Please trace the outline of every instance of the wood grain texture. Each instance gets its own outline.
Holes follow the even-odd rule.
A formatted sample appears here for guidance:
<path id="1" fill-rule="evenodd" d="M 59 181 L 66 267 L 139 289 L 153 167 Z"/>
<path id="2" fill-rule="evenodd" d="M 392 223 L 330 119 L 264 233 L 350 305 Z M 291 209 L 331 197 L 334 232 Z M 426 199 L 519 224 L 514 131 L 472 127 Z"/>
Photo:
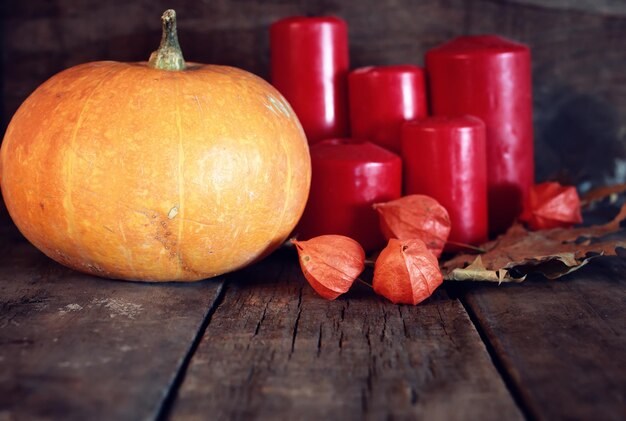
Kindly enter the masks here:
<path id="1" fill-rule="evenodd" d="M 155 418 L 203 322 L 221 289 L 221 281 L 211 281 L 180 285 L 148 285 L 98 279 L 63 268 L 41 254 L 24 241 L 0 244 L 0 389 L 0 419 L 56 419 L 71 420 L 104 419 L 136 420 Z"/>
<path id="2" fill-rule="evenodd" d="M 514 3 L 552 9 L 569 11 L 574 10 L 600 14 L 615 15 L 626 15 L 626 3 L 622 0 L 508 0 L 509 2 Z"/>
<path id="3" fill-rule="evenodd" d="M 511 381 L 523 404 L 533 418 L 551 420 L 584 419 L 621 420 L 626 418 L 626 286 L 626 261 L 618 258 L 601 258 L 579 271 L 557 281 L 528 281 L 523 284 L 497 287 L 475 287 L 465 294 L 465 300 Z"/>
<path id="4" fill-rule="evenodd" d="M 418 306 L 396 306 L 376 296 L 366 287 L 357 285 L 346 297 L 331 302 L 320 298 L 304 281 L 294 255 L 284 253 L 235 275 L 229 280 L 223 302 L 214 314 L 189 368 L 170 415 L 175 420 L 202 419 L 209 414 L 215 419 L 415 419 L 521 419 L 521 415 L 492 364 L 484 346 L 459 302 L 448 298 L 444 292 Z"/>

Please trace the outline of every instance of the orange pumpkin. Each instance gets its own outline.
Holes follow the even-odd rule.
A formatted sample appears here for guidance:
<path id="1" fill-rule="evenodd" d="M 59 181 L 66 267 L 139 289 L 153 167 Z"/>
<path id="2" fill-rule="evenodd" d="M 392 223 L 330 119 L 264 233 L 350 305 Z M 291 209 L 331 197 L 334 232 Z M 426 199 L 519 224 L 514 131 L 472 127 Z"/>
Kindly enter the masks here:
<path id="1" fill-rule="evenodd" d="M 92 62 L 64 70 L 40 86 L 19 108 L 8 127 L 0 152 L 0 175 L 6 207 L 21 233 L 45 254 L 68 267 L 99 276 L 141 281 L 184 281 L 197 280 L 236 270 L 269 254 L 285 240 L 301 216 L 308 194 L 311 172 L 307 142 L 300 123 L 286 100 L 269 84 L 248 72 L 229 67 L 184 63 L 177 41 L 175 14 L 170 10 L 163 15 L 164 35 L 160 47 L 146 63 Z"/>

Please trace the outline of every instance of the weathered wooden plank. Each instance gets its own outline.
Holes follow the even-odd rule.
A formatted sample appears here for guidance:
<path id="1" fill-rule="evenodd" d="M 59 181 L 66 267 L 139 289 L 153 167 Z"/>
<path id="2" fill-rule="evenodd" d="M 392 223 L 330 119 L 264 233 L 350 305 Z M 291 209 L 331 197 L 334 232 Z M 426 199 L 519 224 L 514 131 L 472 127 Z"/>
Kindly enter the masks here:
<path id="1" fill-rule="evenodd" d="M 202 419 L 209 415 L 216 419 L 384 419 L 421 417 L 431 419 L 520 419 L 521 415 L 492 363 L 484 346 L 460 303 L 441 291 L 432 299 L 416 307 L 393 305 L 376 296 L 364 286 L 357 286 L 345 297 L 332 302 L 320 299 L 301 277 L 294 254 L 284 253 L 234 275 L 227 285 L 223 303 L 216 311 L 192 360 L 171 413 L 172 419 Z"/>
<path id="2" fill-rule="evenodd" d="M 137 420 L 155 417 L 189 351 L 190 347 L 220 292 L 222 283 L 218 281 L 206 281 L 194 284 L 142 284 L 98 279 L 63 268 L 41 254 L 24 241 L 14 244 L 0 256 L 0 419 L 62 419 L 66 420 L 117 419 Z"/>
<path id="3" fill-rule="evenodd" d="M 508 0 L 512 3 L 516 3 L 522 5 L 526 5 L 550 9 L 553 9 L 567 11 L 575 10 L 593 13 L 620 16 L 626 16 L 626 3 L 622 0 Z"/>
<path id="4" fill-rule="evenodd" d="M 521 285 L 493 287 L 485 286 L 472 288 L 464 295 L 467 303 L 509 377 L 522 402 L 535 419 L 587 419 L 622 420 L 626 418 L 626 278 L 626 261 L 615 258 L 597 259 L 587 267 L 559 281 L 528 281 Z"/>

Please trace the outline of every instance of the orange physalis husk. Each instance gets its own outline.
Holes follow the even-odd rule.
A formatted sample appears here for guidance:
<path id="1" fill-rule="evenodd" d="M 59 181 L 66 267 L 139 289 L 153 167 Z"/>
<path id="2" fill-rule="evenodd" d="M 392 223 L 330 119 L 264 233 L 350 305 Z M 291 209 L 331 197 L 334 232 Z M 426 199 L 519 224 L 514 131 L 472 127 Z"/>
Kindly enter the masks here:
<path id="1" fill-rule="evenodd" d="M 582 222 L 580 198 L 574 186 L 563 186 L 557 182 L 547 182 L 535 185 L 531 188 L 524 206 L 524 210 L 520 217 L 521 220 L 527 223 L 530 229 L 534 230 L 538 230 L 562 227 L 566 228 L 578 223 Z"/>
<path id="2" fill-rule="evenodd" d="M 425 243 L 419 239 L 405 240 L 390 239 L 387 247 L 383 249 L 375 263 L 373 282 L 373 288 L 376 293 L 385 297 L 394 303 L 417 304 L 431 296 L 437 287 L 442 284 L 443 280 L 437 259 L 427 247 Z"/>
<path id="3" fill-rule="evenodd" d="M 436 257 L 440 256 L 450 233 L 451 223 L 447 210 L 434 199 L 424 195 L 410 195 L 385 203 L 378 203 L 373 206 L 379 213 L 380 228 L 386 239 L 396 238 L 401 240 L 418 239 L 422 240 Z"/>
<path id="4" fill-rule="evenodd" d="M 355 280 L 364 269 L 365 253 L 360 244 L 351 238 L 339 235 L 322 235 L 306 241 L 291 240 L 298 252 L 300 265 L 306 279 L 316 292 L 324 298 L 333 300 L 350 289 Z"/>

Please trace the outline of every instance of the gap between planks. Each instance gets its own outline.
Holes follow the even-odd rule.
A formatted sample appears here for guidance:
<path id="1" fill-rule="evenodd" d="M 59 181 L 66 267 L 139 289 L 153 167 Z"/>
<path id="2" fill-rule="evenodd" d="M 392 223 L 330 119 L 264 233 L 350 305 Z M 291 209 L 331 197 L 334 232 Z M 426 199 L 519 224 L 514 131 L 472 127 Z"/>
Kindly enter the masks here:
<path id="1" fill-rule="evenodd" d="M 534 413 L 530 407 L 525 404 L 521 391 L 507 370 L 503 360 L 504 356 L 498 353 L 489 339 L 487 334 L 484 329 L 483 325 L 479 321 L 477 315 L 467 301 L 465 297 L 461 296 L 456 298 L 462 305 L 475 329 L 478 333 L 491 359 L 493 365 L 502 379 L 510 394 L 518 408 L 527 420 L 539 419 L 538 414 Z"/>
<path id="2" fill-rule="evenodd" d="M 523 415 L 494 365 L 467 312 L 458 299 L 448 299 L 444 290 L 422 307 L 395 306 L 364 291 L 355 291 L 339 302 L 327 302 L 314 295 L 295 268 L 294 260 L 283 253 L 251 268 L 227 278 L 228 286 L 185 366 L 161 419 L 191 419 L 207 413 L 228 418 L 252 416 L 262 419 L 270 414 L 307 418 L 346 415 L 348 419 L 362 416 L 427 414 L 454 419 L 473 413 L 493 418 L 494 414 L 507 414 L 510 419 L 521 419 Z M 313 396 L 321 401 L 316 404 L 311 403 Z"/>
<path id="3" fill-rule="evenodd" d="M 181 385 L 184 381 L 189 365 L 196 351 L 213 316 L 219 307 L 223 302 L 226 290 L 227 281 L 225 279 L 218 288 L 216 297 L 212 304 L 208 309 L 198 330 L 186 354 L 182 360 L 179 368 L 174 378 L 168 388 L 158 410 L 155 419 L 159 421 L 168 419 L 174 402 L 176 398 Z"/>

